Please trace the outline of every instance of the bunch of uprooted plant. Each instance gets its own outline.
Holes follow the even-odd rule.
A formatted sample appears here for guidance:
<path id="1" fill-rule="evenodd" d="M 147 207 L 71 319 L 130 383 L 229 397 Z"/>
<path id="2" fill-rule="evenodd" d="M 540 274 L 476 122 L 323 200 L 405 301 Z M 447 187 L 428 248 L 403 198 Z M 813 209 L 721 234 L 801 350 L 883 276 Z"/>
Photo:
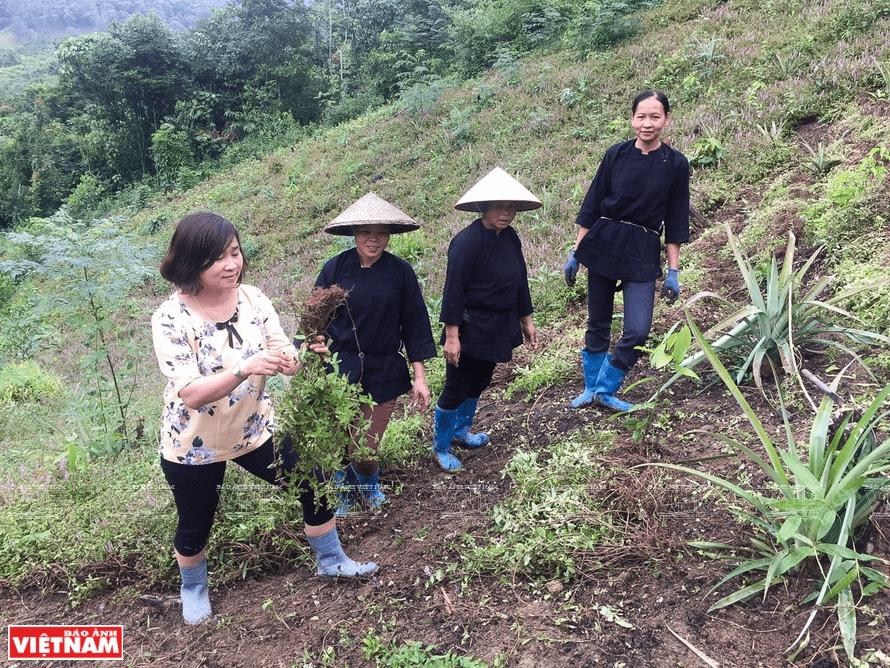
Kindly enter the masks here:
<path id="1" fill-rule="evenodd" d="M 688 326 L 704 355 L 742 409 L 762 447 L 743 443 L 724 434 L 708 432 L 765 475 L 766 485 L 755 488 L 691 467 L 665 463 L 644 464 L 667 468 L 700 478 L 728 492 L 736 500 L 728 507 L 751 531 L 749 547 L 704 541 L 690 543 L 700 549 L 730 552 L 740 563 L 713 587 L 712 591 L 737 578 L 745 579 L 744 585 L 713 603 L 710 612 L 761 594 L 765 600 L 768 591 L 809 565 L 819 574 L 816 589 L 801 602 L 816 604 L 796 639 L 788 649 L 792 659 L 809 642 L 809 630 L 818 610 L 833 607 L 837 615 L 843 647 L 852 665 L 856 665 L 856 615 L 858 602 L 890 585 L 888 576 L 873 566 L 888 562 L 857 547 L 857 536 L 881 501 L 880 492 L 890 485 L 890 438 L 879 443 L 875 432 L 890 412 L 883 407 L 890 393 L 890 384 L 882 389 L 864 410 L 855 411 L 847 407 L 837 394 L 846 369 L 840 372 L 830 384 L 817 383 L 824 395 L 813 416 L 808 438 L 801 442 L 790 421 L 780 383 L 775 384 L 785 432 L 785 445 L 775 442 L 704 335 L 689 316 Z"/>
<path id="2" fill-rule="evenodd" d="M 291 474 L 293 482 L 307 481 L 319 499 L 324 494 L 330 500 L 334 498 L 335 490 L 332 472 L 340 469 L 347 451 L 354 445 L 357 456 L 363 456 L 368 422 L 361 414 L 361 407 L 372 403 L 370 398 L 363 393 L 359 384 L 351 383 L 339 371 L 338 355 L 324 357 L 308 349 L 309 342 L 321 341 L 338 308 L 348 308 L 346 301 L 347 292 L 338 285 L 327 288 L 316 288 L 308 296 L 301 309 L 298 331 L 304 342 L 297 354 L 302 368 L 292 379 L 276 409 L 276 439 L 280 444 L 283 439 L 289 437 L 298 460 Z"/>

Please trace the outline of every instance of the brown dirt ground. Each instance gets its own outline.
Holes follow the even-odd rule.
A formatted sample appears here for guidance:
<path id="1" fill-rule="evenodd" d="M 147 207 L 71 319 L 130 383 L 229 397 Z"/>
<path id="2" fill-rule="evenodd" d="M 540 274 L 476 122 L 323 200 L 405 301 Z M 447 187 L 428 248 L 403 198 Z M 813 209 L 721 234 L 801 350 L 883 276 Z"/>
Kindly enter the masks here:
<path id="1" fill-rule="evenodd" d="M 710 614 L 707 590 L 727 569 L 724 564 L 693 553 L 683 545 L 695 537 L 743 544 L 744 532 L 714 500 L 690 495 L 690 486 L 676 477 L 657 477 L 652 469 L 628 471 L 628 467 L 648 460 L 683 461 L 720 453 L 719 444 L 705 434 L 681 437 L 679 429 L 732 432 L 741 423 L 732 399 L 716 385 L 701 391 L 679 385 L 674 408 L 687 416 L 681 426 L 675 419 L 650 434 L 646 445 L 631 442 L 629 431 L 615 420 L 607 423 L 620 432 L 615 447 L 603 457 L 609 473 L 592 491 L 628 522 L 625 540 L 585 559 L 572 583 L 502 582 L 493 577 L 457 573 L 429 585 L 430 575 L 458 557 L 456 547 L 462 535 L 483 536 L 490 530 L 489 510 L 509 492 L 511 483 L 500 475 L 517 445 L 545 452 L 551 439 L 605 415 L 595 408 L 571 411 L 566 402 L 580 388 L 577 382 L 547 390 L 534 404 L 482 402 L 479 422 L 492 433 L 493 446 L 464 455 L 465 470 L 453 478 L 438 472 L 431 460 L 385 472 L 389 482 L 402 491 L 383 515 L 350 517 L 341 526 L 350 553 L 381 562 L 379 577 L 367 582 L 331 582 L 313 576 L 305 563 L 211 592 L 216 621 L 192 629 L 181 624 L 174 589 L 140 593 L 156 597 L 151 606 L 134 596 L 122 602 L 106 594 L 72 610 L 64 598 L 6 591 L 0 595 L 0 623 L 123 623 L 127 666 L 301 666 L 304 650 L 317 659 L 326 646 L 336 651 L 335 666 L 365 666 L 360 639 L 372 627 L 379 637 L 400 641 L 414 640 L 492 661 L 500 654 L 510 666 L 694 666 L 704 664 L 668 630 L 672 630 L 724 666 L 778 666 L 809 612 L 795 603 L 814 587 L 805 574 L 791 578 L 788 585 L 773 587 L 765 602 L 758 599 Z M 798 666 L 835 666 L 837 635 L 834 618 L 821 612 Z M 890 597 L 886 592 L 868 601 L 873 616 L 860 614 L 860 648 L 886 647 L 886 620 L 890 614 Z M 890 558 L 890 518 L 886 512 L 876 517 L 870 538 L 875 554 Z M 635 627 L 628 629 L 606 620 L 599 610 L 605 604 Z M 735 459 L 707 461 L 708 468 L 726 474 L 738 468 Z M 496 376 L 494 391 L 501 389 L 511 370 L 503 367 Z"/>

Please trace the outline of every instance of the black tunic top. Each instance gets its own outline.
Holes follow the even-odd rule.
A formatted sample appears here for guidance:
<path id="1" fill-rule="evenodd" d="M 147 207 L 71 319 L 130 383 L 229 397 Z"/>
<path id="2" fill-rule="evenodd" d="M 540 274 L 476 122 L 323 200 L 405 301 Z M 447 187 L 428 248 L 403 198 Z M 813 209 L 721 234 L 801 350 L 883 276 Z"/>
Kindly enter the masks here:
<path id="1" fill-rule="evenodd" d="M 577 224 L 590 230 L 579 245 L 575 257 L 592 272 L 610 279 L 636 281 L 650 281 L 662 276 L 660 258 L 660 234 L 663 226 L 666 243 L 683 243 L 689 240 L 689 163 L 682 153 L 664 143 L 656 150 L 643 154 L 635 145 L 635 140 L 629 140 L 609 147 L 586 195 L 577 218 Z"/>
<path id="2" fill-rule="evenodd" d="M 449 247 L 440 321 L 446 325 L 458 325 L 462 353 L 491 362 L 504 362 L 512 359 L 512 349 L 523 342 L 519 318 L 532 314 L 533 310 L 528 283 L 527 269 L 518 235 L 512 227 L 507 227 L 498 234 L 484 227 L 480 218 L 453 237 Z"/>
<path id="3" fill-rule="evenodd" d="M 401 352 L 402 345 L 410 362 L 424 361 L 437 355 L 428 313 L 414 270 L 407 262 L 385 251 L 369 268 L 361 268 L 358 252 L 353 248 L 340 253 L 325 264 L 314 285 L 325 288 L 337 284 L 348 291 L 347 306 L 338 309 L 327 333 L 332 341 L 330 349 L 339 355 L 341 372 L 353 383 L 359 382 L 375 402 L 383 403 L 410 390 L 411 382 L 405 357 Z"/>

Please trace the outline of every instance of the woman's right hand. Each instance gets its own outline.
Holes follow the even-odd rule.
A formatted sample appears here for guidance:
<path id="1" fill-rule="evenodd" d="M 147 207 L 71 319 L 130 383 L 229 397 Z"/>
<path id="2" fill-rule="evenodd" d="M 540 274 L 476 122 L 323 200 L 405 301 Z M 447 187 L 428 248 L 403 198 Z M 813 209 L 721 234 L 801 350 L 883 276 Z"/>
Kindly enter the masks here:
<path id="1" fill-rule="evenodd" d="M 443 347 L 446 363 L 450 364 L 456 367 L 459 365 L 461 346 L 460 339 L 457 337 L 447 337 Z"/>
<path id="2" fill-rule="evenodd" d="M 313 343 L 304 342 L 303 347 L 308 347 L 309 350 L 317 354 L 323 358 L 331 353 L 330 352 L 324 336 L 318 335 Z"/>

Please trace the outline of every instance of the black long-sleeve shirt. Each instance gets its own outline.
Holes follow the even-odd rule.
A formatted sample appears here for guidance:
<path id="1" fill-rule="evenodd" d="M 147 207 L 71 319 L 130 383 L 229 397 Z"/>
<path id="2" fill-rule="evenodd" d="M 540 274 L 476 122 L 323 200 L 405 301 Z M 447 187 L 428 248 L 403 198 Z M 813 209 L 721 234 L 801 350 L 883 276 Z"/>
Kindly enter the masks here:
<path id="1" fill-rule="evenodd" d="M 591 270 L 609 278 L 640 281 L 653 280 L 660 275 L 660 234 L 663 223 L 665 243 L 686 243 L 689 239 L 689 163 L 682 153 L 665 144 L 645 155 L 635 145 L 635 139 L 610 146 L 603 158 L 578 214 L 577 224 L 590 230 L 579 247 L 576 257 Z"/>
<path id="2" fill-rule="evenodd" d="M 339 254 L 325 264 L 315 283 L 319 288 L 337 284 L 348 291 L 347 306 L 339 308 L 327 332 L 332 341 L 330 349 L 339 355 L 341 372 L 348 375 L 350 382 L 360 382 L 364 390 L 379 404 L 410 391 L 411 383 L 405 357 L 401 352 L 403 345 L 409 362 L 418 362 L 434 357 L 436 352 L 427 309 L 414 271 L 407 262 L 387 252 L 369 267 L 362 269 L 357 251 L 353 248 Z"/>
<path id="3" fill-rule="evenodd" d="M 498 234 L 484 227 L 480 218 L 453 237 L 449 246 L 448 257 L 440 320 L 444 325 L 458 325 L 462 353 L 492 362 L 509 361 L 512 357 L 512 350 L 523 342 L 519 318 L 532 314 L 533 310 L 528 283 L 527 269 L 518 235 L 512 227 L 507 227 Z"/>

